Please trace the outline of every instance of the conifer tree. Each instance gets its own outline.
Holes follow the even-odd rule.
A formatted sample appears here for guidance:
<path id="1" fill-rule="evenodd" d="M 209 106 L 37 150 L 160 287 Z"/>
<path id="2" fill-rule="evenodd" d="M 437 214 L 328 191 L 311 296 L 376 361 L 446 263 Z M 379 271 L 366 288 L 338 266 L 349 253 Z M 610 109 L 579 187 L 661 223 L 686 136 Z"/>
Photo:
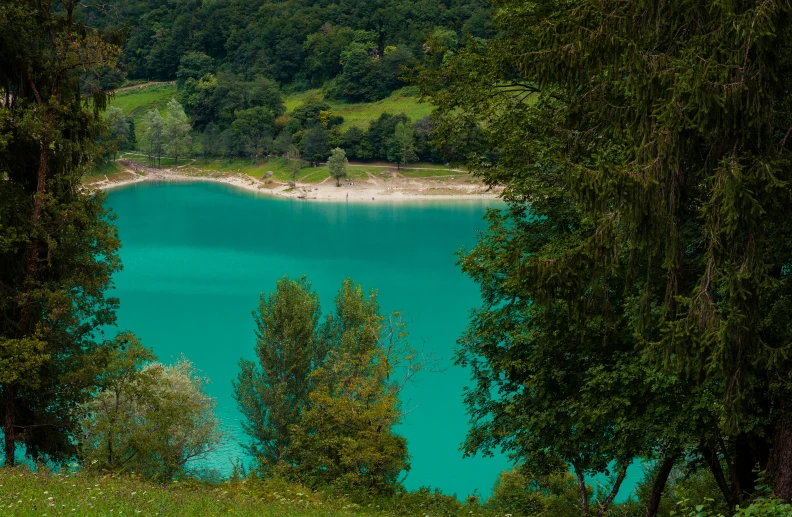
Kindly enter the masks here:
<path id="1" fill-rule="evenodd" d="M 91 142 L 107 130 L 100 113 L 107 105 L 107 95 L 92 81 L 80 83 L 102 70 L 113 70 L 119 50 L 107 35 L 81 24 L 92 9 L 74 0 L 25 1 L 0 3 L 0 162 L 0 388 L 5 465 L 12 466 L 20 443 L 31 458 L 67 459 L 75 453 L 75 409 L 95 387 L 106 363 L 106 348 L 99 330 L 114 323 L 117 300 L 106 296 L 112 274 L 120 269 L 117 234 L 100 194 L 83 191 L 79 180 L 101 150 Z"/>
<path id="2" fill-rule="evenodd" d="M 318 297 L 305 277 L 295 281 L 285 277 L 278 281 L 274 292 L 266 296 L 262 293 L 258 309 L 253 313 L 256 324 L 256 349 L 257 363 L 246 360 L 240 360 L 241 371 L 234 385 L 234 394 L 244 418 L 243 428 L 252 440 L 247 448 L 263 468 L 270 468 L 287 459 L 287 451 L 292 442 L 292 426 L 298 423 L 313 383 L 309 375 L 322 365 L 327 353 L 326 344 L 317 333 L 320 311 Z"/>
<path id="3" fill-rule="evenodd" d="M 486 305 L 463 341 L 460 360 L 472 366 L 479 388 L 467 398 L 475 419 L 468 444 L 471 452 L 501 444 L 523 456 L 517 438 L 533 434 L 532 422 L 511 418 L 491 396 L 491 382 L 503 383 L 503 402 L 523 391 L 524 367 L 537 318 L 520 327 L 517 314 L 562 312 L 566 319 L 546 322 L 548 342 L 567 350 L 569 341 L 552 332 L 574 326 L 585 332 L 598 328 L 601 342 L 610 347 L 622 336 L 655 376 L 668 376 L 679 389 L 680 410 L 695 426 L 678 432 L 669 424 L 671 446 L 684 452 L 667 461 L 706 463 L 730 505 L 740 504 L 756 490 L 756 465 L 766 470 L 777 495 L 792 500 L 792 379 L 785 349 L 792 331 L 788 316 L 792 284 L 787 269 L 792 254 L 789 223 L 792 207 L 787 182 L 792 179 L 787 141 L 790 130 L 790 5 L 784 2 L 631 2 L 579 0 L 568 2 L 500 0 L 496 20 L 504 35 L 486 44 L 472 41 L 441 68 L 425 70 L 424 89 L 440 107 L 436 130 L 440 145 L 456 148 L 489 185 L 503 185 L 511 210 L 491 217 L 492 231 L 462 265 L 482 286 Z M 559 368 L 579 368 L 590 355 L 573 349 L 555 360 Z M 616 406 L 634 397 L 636 384 L 625 384 L 621 390 L 601 392 Z M 521 304 L 519 310 L 501 312 L 502 304 Z M 692 407 L 709 409 L 701 418 L 689 412 Z M 498 313 L 510 327 L 492 326 Z"/>

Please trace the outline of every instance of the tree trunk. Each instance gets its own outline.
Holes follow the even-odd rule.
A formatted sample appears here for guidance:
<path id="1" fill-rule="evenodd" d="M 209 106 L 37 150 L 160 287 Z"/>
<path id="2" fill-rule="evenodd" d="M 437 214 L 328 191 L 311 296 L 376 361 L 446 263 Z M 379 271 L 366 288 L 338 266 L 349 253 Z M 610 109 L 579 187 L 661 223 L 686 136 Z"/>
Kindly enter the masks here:
<path id="1" fill-rule="evenodd" d="M 700 446 L 702 457 L 712 473 L 730 509 L 732 509 L 738 504 L 738 500 L 734 492 L 733 488 L 729 486 L 722 469 L 718 455 L 714 448 L 707 446 Z"/>
<path id="2" fill-rule="evenodd" d="M 581 505 L 581 513 L 583 517 L 588 517 L 589 510 L 588 499 L 588 495 L 586 490 L 585 479 L 582 470 L 580 470 L 578 466 L 574 465 L 575 472 L 578 482 L 579 494 Z"/>
<path id="3" fill-rule="evenodd" d="M 769 469 L 773 479 L 775 495 L 787 502 L 792 502 L 792 420 L 786 408 L 783 408 L 777 422 L 772 447 Z"/>
<path id="4" fill-rule="evenodd" d="M 664 459 L 656 476 L 653 484 L 645 515 L 647 517 L 655 517 L 657 514 L 662 495 L 671 471 L 674 465 L 675 460 L 675 456 L 666 456 Z"/>
<path id="5" fill-rule="evenodd" d="M 617 476 L 617 478 L 611 491 L 604 501 L 599 506 L 597 513 L 597 517 L 602 517 L 605 513 L 614 499 L 617 494 L 622 483 L 626 475 L 626 473 L 629 463 L 622 466 Z"/>
<path id="6" fill-rule="evenodd" d="M 11 385 L 4 385 L 4 403 L 5 407 L 4 430 L 4 442 L 5 466 L 14 466 L 15 462 L 16 440 L 15 432 L 16 424 L 16 408 L 15 404 L 16 394 L 16 387 Z"/>

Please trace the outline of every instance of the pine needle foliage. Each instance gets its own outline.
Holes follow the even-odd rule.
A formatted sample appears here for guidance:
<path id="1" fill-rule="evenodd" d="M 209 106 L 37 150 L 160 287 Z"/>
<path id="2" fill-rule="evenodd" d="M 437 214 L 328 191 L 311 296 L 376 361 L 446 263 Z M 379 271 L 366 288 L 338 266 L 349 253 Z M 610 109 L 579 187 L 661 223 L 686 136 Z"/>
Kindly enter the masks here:
<path id="1" fill-rule="evenodd" d="M 529 395 L 535 369 L 524 370 L 537 330 L 565 351 L 554 363 L 563 368 L 580 366 L 621 339 L 620 353 L 632 353 L 629 364 L 643 364 L 648 376 L 634 378 L 661 408 L 667 404 L 652 384 L 659 375 L 680 389 L 678 412 L 696 421 L 693 437 L 680 431 L 673 442 L 711 468 L 729 504 L 736 505 L 756 489 L 755 465 L 770 466 L 777 493 L 792 499 L 792 431 L 790 427 L 790 322 L 790 250 L 791 172 L 787 139 L 790 133 L 790 5 L 784 1 L 538 1 L 498 0 L 495 19 L 502 35 L 488 43 L 472 40 L 443 66 L 423 70 L 423 92 L 439 105 L 435 126 L 440 143 L 458 152 L 488 183 L 504 185 L 510 212 L 490 215 L 490 231 L 475 250 L 462 258 L 462 267 L 482 285 L 485 307 L 461 341 L 460 362 L 473 365 L 478 389 L 467 397 L 476 421 L 468 445 L 472 451 L 498 444 L 514 450 L 518 440 L 535 440 L 533 423 L 519 420 L 497 429 L 506 416 L 488 390 L 501 386 L 503 398 Z M 611 405 L 627 404 L 635 383 L 609 394 Z M 480 323 L 500 313 L 511 334 Z M 540 317 L 557 311 L 559 320 L 541 322 Z M 572 339 L 595 348 L 574 349 Z M 494 332 L 485 339 L 476 332 L 488 328 Z M 510 311 L 504 304 L 522 305 Z"/>

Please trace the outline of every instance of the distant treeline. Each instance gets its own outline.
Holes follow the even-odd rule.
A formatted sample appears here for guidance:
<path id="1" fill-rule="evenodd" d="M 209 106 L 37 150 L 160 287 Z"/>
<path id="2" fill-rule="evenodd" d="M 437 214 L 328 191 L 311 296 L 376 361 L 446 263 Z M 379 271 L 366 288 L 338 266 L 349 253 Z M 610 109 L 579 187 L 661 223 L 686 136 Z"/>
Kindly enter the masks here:
<path id="1" fill-rule="evenodd" d="M 124 77 L 185 81 L 190 78 L 198 79 L 206 73 L 228 72 L 241 75 L 248 79 L 261 75 L 297 89 L 307 89 L 325 85 L 330 95 L 350 101 L 369 101 L 383 98 L 398 87 L 402 68 L 425 62 L 432 45 L 452 49 L 467 35 L 477 38 L 492 37 L 490 6 L 485 0 L 417 1 L 360 0 L 317 2 L 298 0 L 279 2 L 230 0 L 169 2 L 164 0 L 144 0 L 137 2 L 110 0 L 100 14 L 92 13 L 88 23 L 106 30 L 117 31 L 124 39 L 120 70 L 102 77 L 105 82 L 120 82 Z"/>

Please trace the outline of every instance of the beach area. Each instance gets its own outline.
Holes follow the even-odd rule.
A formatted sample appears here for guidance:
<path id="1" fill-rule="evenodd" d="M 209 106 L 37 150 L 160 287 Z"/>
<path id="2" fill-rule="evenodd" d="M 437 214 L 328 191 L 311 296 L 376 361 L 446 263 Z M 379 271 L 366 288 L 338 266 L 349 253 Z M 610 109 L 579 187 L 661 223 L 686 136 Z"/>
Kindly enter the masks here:
<path id="1" fill-rule="evenodd" d="M 431 178 L 412 178 L 401 175 L 396 168 L 384 168 L 376 174 L 367 174 L 367 179 L 342 180 L 339 187 L 331 177 L 319 183 L 302 183 L 298 181 L 295 186 L 279 181 L 260 179 L 243 173 L 218 171 L 204 171 L 188 165 L 176 168 L 153 168 L 130 162 L 121 162 L 124 168 L 116 174 L 88 178 L 84 183 L 86 188 L 105 190 L 119 188 L 145 182 L 167 182 L 200 181 L 220 183 L 253 192 L 275 197 L 334 202 L 346 202 L 408 201 L 425 199 L 438 200 L 467 200 L 498 199 L 502 189 L 471 182 L 469 174 L 460 171 L 460 178 L 446 177 L 439 180 Z"/>

